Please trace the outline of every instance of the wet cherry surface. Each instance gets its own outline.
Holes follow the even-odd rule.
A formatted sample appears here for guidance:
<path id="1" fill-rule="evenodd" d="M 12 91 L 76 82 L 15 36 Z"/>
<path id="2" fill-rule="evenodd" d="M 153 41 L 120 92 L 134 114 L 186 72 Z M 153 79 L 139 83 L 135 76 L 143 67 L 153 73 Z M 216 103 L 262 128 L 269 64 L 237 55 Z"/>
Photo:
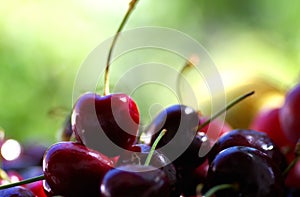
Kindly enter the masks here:
<path id="1" fill-rule="evenodd" d="M 261 151 L 273 160 L 279 167 L 283 172 L 287 166 L 287 162 L 285 157 L 282 153 L 277 145 L 271 140 L 269 136 L 264 133 L 253 130 L 248 130 L 242 129 L 244 130 L 234 130 L 222 136 L 215 144 L 209 153 L 208 157 L 210 162 L 212 162 L 212 161 L 217 154 L 221 151 L 229 147 L 236 146 L 243 146 L 252 147 L 257 149 Z"/>
<path id="2" fill-rule="evenodd" d="M 218 154 L 216 156 L 210 165 L 207 177 L 207 183 L 206 187 L 210 188 L 220 184 L 237 184 L 238 188 L 237 190 L 229 189 L 220 191 L 216 193 L 216 196 L 229 197 L 241 196 L 262 197 L 279 197 L 284 196 L 284 180 L 280 170 L 278 168 L 270 158 L 260 151 L 254 148 L 239 146 L 235 146 L 223 150 Z"/>
<path id="3" fill-rule="evenodd" d="M 72 128 L 75 133 L 77 140 L 87 146 L 108 156 L 117 156 L 125 149 L 129 149 L 135 141 L 139 125 L 139 114 L 137 106 L 133 100 L 128 96 L 124 94 L 111 94 L 106 96 L 102 96 L 92 93 L 87 93 L 80 97 L 74 107 L 72 114 Z"/>
<path id="4" fill-rule="evenodd" d="M 53 193 L 65 196 L 99 196 L 99 186 L 103 177 L 109 170 L 113 168 L 114 164 L 112 160 L 103 155 L 80 144 L 72 142 L 61 142 L 51 146 L 45 155 L 43 168 L 46 181 L 53 192 Z"/>
<path id="5" fill-rule="evenodd" d="M 101 185 L 101 193 L 103 197 L 133 197 L 137 196 L 144 197 L 164 197 L 169 196 L 170 192 L 170 187 L 167 176 L 161 169 L 155 168 L 151 166 L 137 165 L 124 165 L 126 166 L 121 166 L 110 171 L 106 174 Z"/>

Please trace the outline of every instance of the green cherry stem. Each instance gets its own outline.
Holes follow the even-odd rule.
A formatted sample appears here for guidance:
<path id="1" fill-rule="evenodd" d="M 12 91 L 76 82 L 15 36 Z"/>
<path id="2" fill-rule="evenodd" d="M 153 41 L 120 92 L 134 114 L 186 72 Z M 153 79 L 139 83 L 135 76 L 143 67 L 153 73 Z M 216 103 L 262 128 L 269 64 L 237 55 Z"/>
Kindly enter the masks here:
<path id="1" fill-rule="evenodd" d="M 238 186 L 239 188 L 238 184 L 223 184 L 215 186 L 206 192 L 203 196 L 204 197 L 210 197 L 212 196 L 217 192 L 221 190 L 230 189 L 238 190 Z"/>
<path id="2" fill-rule="evenodd" d="M 245 94 L 239 97 L 232 101 L 224 108 L 218 112 L 209 119 L 202 124 L 200 125 L 199 126 L 197 130 L 198 131 L 205 127 L 206 126 L 212 121 L 231 108 L 243 100 L 247 98 L 255 93 L 255 91 L 251 91 L 251 92 Z"/>
<path id="3" fill-rule="evenodd" d="M 41 176 L 37 176 L 32 178 L 26 179 L 18 182 L 2 185 L 0 186 L 0 190 L 1 190 L 13 187 L 22 185 L 35 182 L 38 181 L 43 180 L 45 179 L 44 175 L 39 175 Z"/>
<path id="4" fill-rule="evenodd" d="M 108 95 L 109 93 L 109 70 L 111 62 L 111 59 L 112 53 L 119 35 L 127 21 L 134 8 L 138 1 L 139 0 L 131 0 L 130 4 L 129 2 L 129 7 L 118 29 L 116 33 L 113 38 L 113 40 L 108 53 L 106 65 L 104 80 L 104 95 Z"/>
<path id="5" fill-rule="evenodd" d="M 146 160 L 144 164 L 144 166 L 148 166 L 149 165 L 153 155 L 156 148 L 156 147 L 161 139 L 165 134 L 167 131 L 166 129 L 163 129 L 160 133 L 159 135 L 154 142 L 152 146 L 148 155 L 147 156 Z"/>

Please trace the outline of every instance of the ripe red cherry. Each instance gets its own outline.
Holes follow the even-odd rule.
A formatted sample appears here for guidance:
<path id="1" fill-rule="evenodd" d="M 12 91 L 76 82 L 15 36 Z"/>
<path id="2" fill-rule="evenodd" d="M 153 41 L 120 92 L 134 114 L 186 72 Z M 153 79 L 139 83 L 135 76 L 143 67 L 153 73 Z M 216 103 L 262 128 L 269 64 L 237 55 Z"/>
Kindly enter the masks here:
<path id="1" fill-rule="evenodd" d="M 286 169 L 287 165 L 287 163 L 285 157 L 281 152 L 278 146 L 264 133 L 253 130 L 234 130 L 218 138 L 220 139 L 216 142 L 211 150 L 208 155 L 209 161 L 211 162 L 218 153 L 227 148 L 235 146 L 243 146 L 255 148 L 259 150 L 263 153 L 265 154 L 275 162 L 282 171 Z"/>
<path id="2" fill-rule="evenodd" d="M 180 192 L 180 191 L 177 179 L 177 175 L 175 167 L 171 162 L 164 154 L 159 151 L 155 150 L 152 156 L 150 161 L 150 165 L 161 169 L 166 174 L 171 190 L 171 196 L 179 196 Z M 135 165 L 140 165 L 145 163 L 146 159 L 147 158 L 150 151 L 151 147 L 145 144 L 134 144 L 131 149 L 133 151 L 126 151 L 119 157 L 117 165 L 119 166 L 130 165 L 134 164 Z"/>
<path id="3" fill-rule="evenodd" d="M 123 149 L 129 149 L 132 145 L 135 142 L 139 126 L 139 114 L 137 106 L 133 100 L 128 96 L 124 94 L 111 94 L 103 97 L 93 93 L 87 93 L 80 97 L 74 107 L 72 115 L 72 127 L 78 141 L 91 148 L 111 157 L 116 156 L 123 152 Z"/>
<path id="4" fill-rule="evenodd" d="M 110 171 L 104 176 L 103 181 L 100 188 L 102 197 L 133 197 L 137 196 L 144 197 L 164 197 L 169 196 L 170 192 L 170 188 L 166 174 L 162 170 L 155 168 L 151 166 L 135 165 L 124 165 L 126 166 L 121 166 Z"/>
<path id="5" fill-rule="evenodd" d="M 270 158 L 260 151 L 254 148 L 239 146 L 234 146 L 221 151 L 212 162 L 208 170 L 206 190 L 220 184 L 237 184 L 238 188 L 237 191 L 230 189 L 223 190 L 216 193 L 216 197 L 222 196 L 223 197 L 255 196 L 272 197 L 280 197 L 284 196 L 284 183 L 282 173 Z"/>
<path id="6" fill-rule="evenodd" d="M 166 133 L 159 142 L 157 148 L 171 160 L 174 161 L 176 168 L 178 165 L 191 166 L 189 165 L 197 166 L 205 160 L 198 155 L 200 148 L 205 148 L 210 145 L 206 137 L 197 132 L 199 121 L 198 113 L 190 107 L 177 104 L 179 105 L 173 105 L 167 108 L 158 115 L 148 126 L 145 130 L 145 135 L 149 138 L 144 141 L 151 146 L 154 143 L 160 132 L 164 129 L 166 130 Z"/>
<path id="7" fill-rule="evenodd" d="M 43 163 L 43 167 L 45 179 L 54 194 L 68 196 L 99 196 L 99 186 L 101 182 L 103 177 L 109 170 L 113 168 L 114 164 L 110 159 L 105 156 L 78 143 L 70 142 L 61 142 L 51 146 L 47 151 L 44 158 Z"/>
<path id="8" fill-rule="evenodd" d="M 290 159 L 291 161 L 294 156 L 294 152 L 293 152 L 295 145 L 288 140 L 283 132 L 279 119 L 279 114 L 280 108 L 269 108 L 271 109 L 266 109 L 259 112 L 253 120 L 250 126 L 250 129 L 260 131 L 265 133 L 273 140 L 276 145 L 278 145 L 283 153 L 286 153 L 286 157 Z"/>
<path id="9" fill-rule="evenodd" d="M 286 96 L 284 105 L 283 106 L 280 111 L 280 122 L 282 126 L 283 131 L 288 139 L 295 143 L 297 142 L 297 141 L 300 137 L 300 88 L 300 84 L 297 85 L 297 86 L 290 90 Z"/>

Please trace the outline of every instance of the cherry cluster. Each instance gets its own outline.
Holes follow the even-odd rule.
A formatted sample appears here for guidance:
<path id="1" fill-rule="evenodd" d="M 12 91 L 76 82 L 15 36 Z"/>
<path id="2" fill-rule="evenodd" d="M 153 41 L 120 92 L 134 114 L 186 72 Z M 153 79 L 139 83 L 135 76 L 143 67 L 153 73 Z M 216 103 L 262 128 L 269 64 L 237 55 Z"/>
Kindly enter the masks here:
<path id="1" fill-rule="evenodd" d="M 93 93 L 87 93 L 82 95 L 75 104 L 71 114 L 67 119 L 63 133 L 65 141 L 54 144 L 48 148 L 44 155 L 43 162 L 43 175 L 39 179 L 39 186 L 43 188 L 43 193 L 36 195 L 21 186 L 0 190 L 1 196 L 12 196 L 16 194 L 20 196 L 53 196 L 78 197 L 89 196 L 93 197 L 146 196 L 169 196 L 174 197 L 189 196 L 214 196 L 296 196 L 300 193 L 295 185 L 287 184 L 294 165 L 300 155 L 297 147 L 294 161 L 290 162 L 289 154 L 285 154 L 282 143 L 277 143 L 278 138 L 272 139 L 271 133 L 276 129 L 264 130 L 262 126 L 279 128 L 281 110 L 286 106 L 290 106 L 290 95 L 296 96 L 293 91 L 300 92 L 298 86 L 287 94 L 286 102 L 277 115 L 278 122 L 271 123 L 264 121 L 259 124 L 252 124 L 262 129 L 238 129 L 232 130 L 228 124 L 217 119 L 205 117 L 196 110 L 188 106 L 178 104 L 167 107 L 156 116 L 142 132 L 144 137 L 138 139 L 140 117 L 138 107 L 132 98 L 125 94 L 117 93 L 103 96 Z M 289 142 L 290 147 L 296 147 L 296 142 Z M 236 100 L 235 104 L 247 96 L 243 96 Z M 209 133 L 212 127 L 214 134 Z M 42 187 L 40 180 L 44 178 Z M 286 136 L 282 129 L 281 135 Z M 264 116 L 272 119 L 274 116 Z M 201 150 L 204 154 L 200 154 Z"/>
<path id="2" fill-rule="evenodd" d="M 79 97 L 66 121 L 62 134 L 63 141 L 52 145 L 45 152 L 42 163 L 42 175 L 24 181 L 0 186 L 0 196 L 15 197 L 43 197 L 47 196 L 82 197 L 183 197 L 202 196 L 209 197 L 213 196 L 220 197 L 270 197 L 299 196 L 300 184 L 300 141 L 300 84 L 294 88 L 287 94 L 285 102 L 281 108 L 273 109 L 258 115 L 249 129 L 232 129 L 228 124 L 217 119 L 219 115 L 254 93 L 254 91 L 242 96 L 231 103 L 218 113 L 209 118 L 202 115 L 197 109 L 181 104 L 172 105 L 161 111 L 146 128 L 140 129 L 140 116 L 138 106 L 131 97 L 123 93 L 109 94 L 108 73 L 112 51 L 119 34 L 123 27 L 137 0 L 132 0 L 129 9 L 118 30 L 109 51 L 105 75 L 104 94 L 86 93 Z M 37 191 L 25 186 L 28 182 L 36 182 Z"/>
<path id="3" fill-rule="evenodd" d="M 94 93 L 86 93 L 79 98 L 73 107 L 72 114 L 66 123 L 63 136 L 69 140 L 72 136 L 71 129 L 75 135 L 75 141 L 67 141 L 54 144 L 46 151 L 43 162 L 44 178 L 44 189 L 48 196 L 62 195 L 68 197 L 79 196 L 93 196 L 97 197 L 114 196 L 165 196 L 196 195 L 196 188 L 205 178 L 204 173 L 194 177 L 194 171 L 205 162 L 208 156 L 199 156 L 200 147 L 206 153 L 211 149 L 211 142 L 204 132 L 210 126 L 203 127 L 203 120 L 206 119 L 195 110 L 188 106 L 178 104 L 165 108 L 142 132 L 146 137 L 138 139 L 139 129 L 139 110 L 132 98 L 125 94 L 112 94 L 101 96 Z M 216 128 L 217 120 L 212 121 L 207 121 Z M 223 127 L 225 132 L 229 130 L 229 126 Z M 177 153 L 182 150 L 181 154 Z"/>
<path id="4" fill-rule="evenodd" d="M 263 110 L 257 114 L 250 126 L 250 128 L 266 133 L 279 147 L 282 153 L 284 153 L 286 157 L 288 162 L 291 163 L 291 167 L 287 169 L 284 175 L 286 176 L 285 183 L 288 188 L 300 189 L 300 168 L 299 153 L 299 149 L 297 141 L 299 145 L 300 133 L 300 84 L 297 84 L 286 93 L 284 103 L 282 106 L 274 108 L 268 108 Z"/>

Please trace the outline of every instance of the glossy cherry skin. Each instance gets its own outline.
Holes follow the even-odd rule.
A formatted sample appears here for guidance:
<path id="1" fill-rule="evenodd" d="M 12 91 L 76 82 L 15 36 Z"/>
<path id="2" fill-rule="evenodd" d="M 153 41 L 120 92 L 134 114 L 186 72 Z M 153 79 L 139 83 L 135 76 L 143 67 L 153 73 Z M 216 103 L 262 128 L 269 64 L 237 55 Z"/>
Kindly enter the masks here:
<path id="1" fill-rule="evenodd" d="M 155 150 L 150 161 L 150 165 L 161 169 L 166 174 L 171 190 L 171 196 L 179 196 L 179 195 L 181 191 L 179 187 L 177 179 L 177 175 L 175 167 L 171 162 L 164 154 L 159 151 Z M 148 155 L 150 151 L 151 147 L 145 144 L 136 144 L 132 146 L 131 151 L 127 151 L 125 152 L 119 157 L 117 165 L 119 166 L 130 165 L 143 165 L 145 162 Z"/>
<path id="2" fill-rule="evenodd" d="M 0 191 L 0 196 L 3 197 L 35 197 L 35 196 L 30 190 L 20 186 L 15 186 L 17 187 L 12 187 L 7 189 L 1 190 Z"/>
<path id="3" fill-rule="evenodd" d="M 203 144 L 203 138 L 200 136 L 197 137 L 197 129 L 200 119 L 199 121 L 198 113 L 190 107 L 182 105 L 172 105 L 160 113 L 158 115 L 148 126 L 145 130 L 145 135 L 147 140 L 145 140 L 148 145 L 152 146 L 159 134 L 163 129 L 166 129 L 166 134 L 162 138 L 158 144 L 157 148 L 163 153 L 171 160 L 174 161 L 175 165 L 197 165 L 205 159 L 199 157 L 198 154 L 200 148 Z"/>
<path id="4" fill-rule="evenodd" d="M 209 165 L 207 160 L 205 160 L 205 162 L 195 168 L 192 168 L 178 169 L 179 179 L 178 177 L 180 187 L 182 192 L 182 195 L 185 196 L 196 196 L 196 189 L 199 184 L 203 184 L 206 182 L 206 178 Z"/>
<path id="5" fill-rule="evenodd" d="M 300 84 L 298 84 L 286 94 L 285 102 L 280 111 L 280 121 L 283 131 L 288 139 L 293 142 L 296 143 L 300 136 L 300 89 Z"/>
<path id="6" fill-rule="evenodd" d="M 101 193 L 103 197 L 133 197 L 137 196 L 142 197 L 164 197 L 169 196 L 170 192 L 170 188 L 166 174 L 161 170 L 157 168 L 151 166 L 137 165 L 124 165 L 126 166 L 121 166 L 110 171 L 104 176 L 103 181 L 100 188 L 101 189 Z"/>
<path id="7" fill-rule="evenodd" d="M 99 197 L 99 189 L 98 189 L 103 177 L 109 170 L 113 168 L 114 164 L 111 159 L 110 159 L 96 151 L 89 149 L 83 145 L 78 143 L 70 142 L 61 142 L 51 146 L 46 153 L 43 162 L 43 167 L 45 179 L 52 191 L 54 193 L 59 195 L 77 197 L 92 196 Z"/>
<path id="8" fill-rule="evenodd" d="M 55 194 L 52 189 L 51 189 L 49 185 L 46 181 L 47 180 L 44 180 L 42 181 L 43 185 L 44 193 L 45 193 L 47 197 L 57 196 L 59 194 Z"/>
<path id="9" fill-rule="evenodd" d="M 206 190 L 220 184 L 238 184 L 238 190 L 229 189 L 223 190 L 216 193 L 216 197 L 222 196 L 223 197 L 238 197 L 242 196 L 253 197 L 280 197 L 284 196 L 284 181 L 281 172 L 270 158 L 260 151 L 254 148 L 239 146 L 234 146 L 221 151 L 213 160 L 209 168 L 207 178 Z"/>
<path id="10" fill-rule="evenodd" d="M 132 145 L 135 142 L 139 126 L 139 114 L 137 106 L 133 100 L 127 94 L 111 94 L 103 97 L 93 93 L 88 93 L 81 96 L 77 101 L 73 109 L 72 116 L 72 128 L 75 133 L 77 140 L 90 148 L 98 151 L 110 157 L 116 156 L 123 152 L 123 149 L 129 149 Z"/>
<path id="11" fill-rule="evenodd" d="M 214 159 L 215 156 L 221 151 L 227 148 L 235 146 L 245 146 L 255 148 L 259 150 L 265 154 L 275 162 L 282 171 L 284 171 L 287 166 L 286 158 L 285 157 L 281 152 L 278 146 L 264 133 L 253 130 L 234 130 L 222 136 L 214 145 L 210 152 L 208 157 L 210 162 Z"/>
<path id="12" fill-rule="evenodd" d="M 253 120 L 251 124 L 250 125 L 250 129 L 260 131 L 265 133 L 273 140 L 275 144 L 279 146 L 281 150 L 285 154 L 289 161 L 290 162 L 294 156 L 294 151 L 295 145 L 288 140 L 282 130 L 280 122 L 279 117 L 280 108 L 273 108 L 269 109 L 266 109 L 259 112 Z"/>

